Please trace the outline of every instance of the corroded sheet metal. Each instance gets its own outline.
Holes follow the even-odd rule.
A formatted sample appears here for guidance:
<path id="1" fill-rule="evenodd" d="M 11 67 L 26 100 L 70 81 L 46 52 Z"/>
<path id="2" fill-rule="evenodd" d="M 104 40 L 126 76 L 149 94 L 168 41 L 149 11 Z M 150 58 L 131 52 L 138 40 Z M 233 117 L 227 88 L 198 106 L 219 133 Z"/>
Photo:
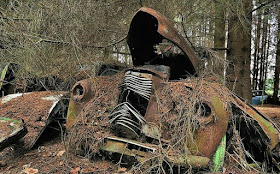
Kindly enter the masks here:
<path id="1" fill-rule="evenodd" d="M 141 71 L 146 71 L 155 76 L 156 76 L 165 81 L 168 81 L 169 80 L 170 72 L 170 68 L 166 66 L 162 65 L 158 66 L 149 65 L 145 65 L 145 66 L 133 68 L 134 69 L 127 69 L 129 70 L 138 71 L 136 70 Z"/>
<path id="2" fill-rule="evenodd" d="M 155 145 L 146 143 L 142 143 L 137 141 L 135 141 L 128 139 L 116 137 L 107 137 L 105 140 L 104 144 L 99 147 L 102 150 L 109 151 L 107 152 L 117 153 L 121 154 L 135 157 L 138 161 L 142 163 L 149 162 L 149 159 L 152 158 L 152 155 L 157 155 L 158 149 L 159 147 Z M 178 156 L 166 155 L 167 161 L 179 166 L 198 168 L 206 167 L 209 163 L 210 159 L 206 157 L 190 155 L 184 155 Z M 128 148 L 130 146 L 135 146 L 132 150 Z"/>
<path id="3" fill-rule="evenodd" d="M 85 79 L 87 80 L 83 80 L 76 83 L 71 90 L 70 96 L 70 100 L 68 109 L 67 118 L 66 127 L 69 131 L 69 128 L 73 126 L 76 123 L 77 119 L 76 119 L 83 107 L 93 98 L 94 93 L 95 92 L 91 89 L 95 87 L 93 87 L 93 79 Z"/>
<path id="4" fill-rule="evenodd" d="M 59 112 L 62 106 L 60 102 L 66 93 L 67 92 L 53 92 L 45 91 L 43 92 L 35 92 L 29 93 L 13 94 L 5 96 L 0 99 L 0 115 L 7 118 L 19 120 L 24 120 L 28 131 L 27 135 L 23 138 L 24 142 L 24 148 L 32 148 L 46 127 L 54 118 L 55 114 Z"/>
<path id="5" fill-rule="evenodd" d="M 24 123 L 21 121 L 15 120 L 8 118 L 4 117 L 0 117 L 0 151 L 6 147 L 7 147 L 10 145 L 15 143 L 27 133 L 27 130 Z"/>
<path id="6" fill-rule="evenodd" d="M 188 118 L 186 117 L 192 117 L 190 124 L 194 127 L 194 132 L 186 137 L 186 141 L 185 148 L 189 150 L 192 155 L 196 155 L 211 158 L 215 152 L 227 130 L 229 120 L 230 116 L 229 111 L 229 106 L 226 101 L 229 96 L 229 93 L 227 93 L 227 89 L 221 85 L 211 82 L 203 80 L 199 81 L 194 79 L 190 79 L 186 81 L 172 82 L 167 83 L 165 88 L 169 90 L 161 89 L 157 91 L 158 101 L 168 101 L 159 105 L 163 114 L 166 113 L 165 115 L 171 120 L 173 118 L 172 122 L 176 122 L 181 116 L 183 120 Z M 197 110 L 196 112 L 198 106 L 204 107 L 208 107 L 207 113 L 203 114 Z M 164 130 L 165 134 L 166 134 L 172 130 Z M 184 110 L 188 110 L 188 113 L 182 114 Z M 174 107 L 174 103 L 171 101 L 174 101 L 176 105 Z"/>
<path id="7" fill-rule="evenodd" d="M 157 30 L 158 33 L 163 37 L 169 40 L 175 44 L 180 48 L 181 48 L 183 52 L 187 55 L 190 60 L 192 64 L 194 69 L 195 69 L 196 73 L 198 73 L 199 65 L 199 59 L 194 50 L 188 44 L 184 38 L 176 31 L 171 22 L 160 13 L 157 11 L 153 9 L 145 7 L 143 7 L 139 9 L 139 11 L 135 14 L 134 18 L 136 16 L 142 12 L 149 14 L 155 18 L 156 18 L 158 27 Z M 130 36 L 128 36 L 128 43 L 129 45 L 133 44 L 133 39 L 135 38 L 130 38 Z M 132 49 L 132 57 L 133 55 L 135 50 Z M 150 41 L 155 43 L 158 41 Z M 129 31 L 129 35 L 131 32 L 132 31 Z M 145 26 L 144 26 L 142 27 L 147 27 Z M 158 38 L 157 38 L 155 39 L 160 39 Z"/>
<path id="8" fill-rule="evenodd" d="M 266 117 L 259 112 L 253 107 L 249 104 L 245 102 L 242 98 L 238 97 L 236 94 L 232 94 L 233 98 L 232 97 L 232 102 L 240 109 L 250 116 L 252 118 L 257 121 L 257 122 L 260 126 L 266 135 L 269 140 L 268 144 L 270 149 L 274 149 L 279 142 L 279 138 L 280 132 L 276 125 L 267 117 Z"/>
<path id="9" fill-rule="evenodd" d="M 180 48 L 185 54 L 183 58 L 189 58 L 188 62 L 184 62 L 181 66 L 189 65 L 191 70 L 195 70 L 194 77 L 198 72 L 199 60 L 193 49 L 188 45 L 183 37 L 179 35 L 170 22 L 160 13 L 152 9 L 143 6 L 135 15 L 131 23 L 128 35 L 128 42 L 133 58 L 133 65 L 142 67 L 133 68 L 110 77 L 97 77 L 81 81 L 75 84 L 71 91 L 70 103 L 67 118 L 67 128 L 76 131 L 87 129 L 86 133 L 98 140 L 106 140 L 98 148 L 105 151 L 114 152 L 135 157 L 138 161 L 143 162 L 158 150 L 165 151 L 171 145 L 174 151 L 166 154 L 167 162 L 188 167 L 206 167 L 221 143 L 225 143 L 225 135 L 232 117 L 236 114 L 232 109 L 232 102 L 256 121 L 261 127 L 252 131 L 264 132 L 269 142 L 269 146 L 272 150 L 279 142 L 279 131 L 274 124 L 237 96 L 232 94 L 226 87 L 213 81 L 212 79 L 192 78 L 181 80 L 180 73 L 176 79 L 171 77 L 172 71 L 178 71 L 178 66 L 168 66 L 175 62 L 170 56 L 155 52 L 155 47 L 165 39 L 169 40 Z M 154 60 L 164 57 L 171 62 L 155 62 Z M 261 136 L 256 137 L 257 141 L 264 141 Z M 225 154 L 219 154 L 217 158 L 223 158 Z M 91 150 L 96 153 L 96 146 Z M 124 129 L 119 129 L 123 125 Z M 159 55 L 163 57 L 154 57 Z M 164 147 L 160 145 L 162 142 Z"/>
<path id="10" fill-rule="evenodd" d="M 225 135 L 228 126 L 229 118 L 229 113 L 224 109 L 223 104 L 220 99 L 215 96 L 214 95 L 211 99 L 211 105 L 213 106 L 213 110 L 215 114 L 216 120 L 212 123 L 205 126 L 200 127 L 197 131 L 195 137 L 196 135 L 195 143 L 193 147 L 192 148 L 193 154 L 197 154 L 208 157 L 210 158 L 215 152 L 221 141 L 223 136 Z"/>
<path id="11" fill-rule="evenodd" d="M 71 90 L 70 96 L 70 100 L 68 110 L 66 124 L 67 131 L 68 129 L 69 131 L 71 127 L 76 124 L 77 121 L 82 118 L 81 113 L 81 112 L 87 105 L 91 103 L 95 103 L 95 101 L 106 102 L 106 105 L 110 105 L 113 107 L 117 104 L 119 92 L 118 94 L 118 88 L 121 83 L 121 78 L 122 80 L 124 73 L 120 73 L 115 76 L 110 77 L 104 76 L 100 76 L 95 78 L 83 80 L 76 83 Z M 113 108 L 106 108 L 105 106 L 99 105 L 97 104 L 99 109 L 102 110 L 108 110 Z M 111 95 L 109 96 L 104 95 L 105 91 L 111 93 Z"/>

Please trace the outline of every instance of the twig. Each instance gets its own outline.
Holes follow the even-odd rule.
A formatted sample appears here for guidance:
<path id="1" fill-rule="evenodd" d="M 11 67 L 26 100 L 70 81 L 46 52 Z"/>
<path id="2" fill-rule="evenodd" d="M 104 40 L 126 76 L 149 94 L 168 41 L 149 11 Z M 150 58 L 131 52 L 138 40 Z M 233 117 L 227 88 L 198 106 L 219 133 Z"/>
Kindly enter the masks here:
<path id="1" fill-rule="evenodd" d="M 14 85 L 24 86 L 26 87 L 28 86 L 23 84 L 17 83 L 15 83 L 4 80 L 0 80 L 0 82 L 2 82 Z"/>
<path id="2" fill-rule="evenodd" d="M 242 167 L 242 169 L 246 171 L 247 172 L 249 172 L 237 159 L 232 156 L 234 155 L 229 154 L 231 153 L 226 152 L 229 157 L 230 157 Z M 237 156 L 238 158 L 238 155 Z"/>
<path id="3" fill-rule="evenodd" d="M 117 41 L 107 45 L 103 46 L 89 45 L 82 45 L 82 47 L 92 47 L 101 49 L 110 47 L 111 46 L 115 45 L 121 42 L 126 39 L 127 35 L 126 35 Z"/>
<path id="4" fill-rule="evenodd" d="M 258 7 L 257 7 L 249 12 L 248 15 L 253 12 L 260 9 L 261 8 L 277 0 L 271 0 L 269 1 L 261 3 Z"/>
<path id="5" fill-rule="evenodd" d="M 219 47 L 216 47 L 212 48 L 207 48 L 210 49 L 214 51 L 224 51 L 224 50 L 228 51 L 230 49 L 228 48 Z M 205 47 L 194 47 L 197 49 L 205 49 Z"/>
<path id="6" fill-rule="evenodd" d="M 228 48 L 209 48 L 215 51 L 224 51 L 224 50 L 228 51 L 230 49 Z"/>
<path id="7" fill-rule="evenodd" d="M 104 46 L 90 45 L 82 44 L 82 47 L 85 48 L 93 48 L 102 49 L 107 48 L 111 46 L 115 45 L 121 42 L 125 39 L 126 39 L 126 36 L 117 41 L 110 44 Z M 71 43 L 63 41 L 58 41 L 43 39 L 41 39 L 37 42 L 45 42 L 57 44 L 64 44 L 71 45 Z M 121 53 L 124 54 L 129 54 L 127 53 Z"/>
<path id="8" fill-rule="evenodd" d="M 192 47 L 193 49 L 197 51 L 195 47 L 194 47 L 192 43 L 189 39 L 185 30 L 185 28 L 183 22 L 184 19 L 182 14 L 179 12 L 179 13 L 182 18 L 181 23 L 181 25 L 183 29 L 184 34 L 186 38 Z"/>
<path id="9" fill-rule="evenodd" d="M 142 0 L 140 0 L 140 6 L 143 7 L 143 5 Z"/>
<path id="10" fill-rule="evenodd" d="M 71 44 L 69 42 L 61 41 L 57 41 L 53 40 L 43 39 L 41 38 L 38 42 L 38 43 L 41 42 L 45 42 L 57 44 Z"/>
<path id="11" fill-rule="evenodd" d="M 24 18 L 12 18 L 4 17 L 0 17 L 0 19 L 6 20 L 6 21 L 10 20 L 19 21 L 28 21 L 28 22 L 33 20 L 34 19 Z"/>
<path id="12" fill-rule="evenodd" d="M 40 40 L 36 42 L 38 43 L 43 42 L 44 42 L 56 44 L 62 44 L 71 45 L 71 43 L 70 42 L 55 40 L 45 39 L 38 36 L 31 35 L 27 34 L 22 34 L 29 37 L 39 38 L 38 39 Z M 126 39 L 127 35 L 124 36 L 120 39 L 115 42 L 112 43 L 104 46 L 100 46 L 92 45 L 82 44 L 82 47 L 85 48 L 91 48 L 91 47 L 93 48 L 102 49 L 110 47 L 119 43 Z"/>

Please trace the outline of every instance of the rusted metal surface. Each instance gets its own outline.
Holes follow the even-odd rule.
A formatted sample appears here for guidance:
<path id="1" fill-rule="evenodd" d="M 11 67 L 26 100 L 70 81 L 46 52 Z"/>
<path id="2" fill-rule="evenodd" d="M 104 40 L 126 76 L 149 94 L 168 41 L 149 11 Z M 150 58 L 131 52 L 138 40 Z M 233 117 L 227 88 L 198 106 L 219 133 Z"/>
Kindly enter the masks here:
<path id="1" fill-rule="evenodd" d="M 109 123 L 114 124 L 113 129 L 106 128 L 114 135 L 135 139 L 139 138 L 137 143 L 149 145 L 141 140 L 140 135 L 134 136 L 138 132 L 131 128 L 138 127 L 145 136 L 149 137 L 168 144 L 172 144 L 171 139 L 175 132 L 171 128 L 173 123 L 176 123 L 180 117 L 178 107 L 182 107 L 183 111 L 185 106 L 192 106 L 196 108 L 197 103 L 206 110 L 204 111 L 192 111 L 194 115 L 190 115 L 194 121 L 189 125 L 195 127 L 192 141 L 186 136 L 185 148 L 187 153 L 175 160 L 170 156 L 169 161 L 175 164 L 186 165 L 186 158 L 194 160 L 188 163 L 193 163 L 192 167 L 199 167 L 207 165 L 209 160 L 214 154 L 226 132 L 231 114 L 230 111 L 231 93 L 223 86 L 214 82 L 205 81 L 205 80 L 192 79 L 174 82 L 170 82 L 167 80 L 158 76 L 155 71 L 150 71 L 144 68 L 137 68 L 135 69 L 129 69 L 123 76 L 123 73 L 110 77 L 99 77 L 85 81 L 78 82 L 77 85 L 82 85 L 85 92 L 90 94 L 85 99 L 84 93 L 78 93 L 82 95 L 75 97 L 73 87 L 71 99 L 73 105 L 69 107 L 68 118 L 72 114 L 79 120 L 79 114 L 75 115 L 74 113 L 80 113 L 84 107 L 89 107 L 90 101 L 96 100 L 96 96 L 92 95 L 97 92 L 100 99 L 109 97 L 113 97 L 111 101 L 111 108 L 115 107 L 119 103 L 126 102 L 133 106 L 140 99 L 128 97 L 131 95 L 137 95 L 137 90 L 130 93 L 124 91 L 130 88 L 124 88 L 122 80 L 125 80 L 127 75 L 133 74 L 144 79 L 152 81 L 151 95 L 145 96 L 146 106 L 146 110 L 141 118 L 143 122 L 137 125 L 136 122 L 140 121 L 136 115 L 132 116 L 120 115 L 109 115 L 105 112 L 101 115 L 96 116 L 97 119 L 109 117 Z M 136 154 L 148 154 L 138 152 L 135 148 L 133 153 L 126 149 L 127 142 L 109 140 L 105 146 L 99 147 L 106 151 L 121 153 L 130 156 L 137 156 Z M 276 138 L 276 134 L 277 130 L 272 130 L 272 149 L 279 142 Z M 108 96 L 104 96 L 100 95 L 101 91 L 111 90 L 114 88 L 114 95 Z M 125 110 L 117 110 L 113 109 L 110 113 L 116 113 L 121 114 Z M 126 125 L 120 124 L 115 124 L 118 119 L 122 121 Z M 89 91 L 90 86 L 84 86 L 85 84 L 90 85 L 95 90 Z M 139 161 L 146 159 L 140 155 Z M 95 106 L 99 109 L 98 103 L 95 102 Z M 261 127 L 266 131 L 266 126 Z M 104 110 L 108 110 L 109 104 Z M 121 128 L 123 133 L 119 134 Z M 131 130 L 133 130 L 132 136 L 130 134 Z M 73 113 L 73 108 L 77 110 Z M 127 120 L 131 119 L 129 124 Z M 117 90 L 118 86 L 122 87 Z M 198 164 L 196 160 L 200 161 Z M 152 74 L 147 74 L 149 72 Z"/>
<path id="2" fill-rule="evenodd" d="M 72 87 L 70 95 L 70 99 L 69 104 L 67 116 L 66 128 L 68 129 L 76 123 L 76 118 L 80 113 L 80 112 L 87 102 L 93 97 L 94 93 L 93 89 L 92 91 L 93 86 L 92 81 L 94 80 L 83 80 L 78 82 Z"/>
<path id="3" fill-rule="evenodd" d="M 269 146 L 270 149 L 274 149 L 279 142 L 280 133 L 279 129 L 272 120 L 271 120 L 267 117 L 266 117 L 259 112 L 249 104 L 235 94 L 232 94 L 233 98 L 232 97 L 232 102 L 240 109 L 246 113 L 250 117 L 257 121 L 257 122 L 261 127 L 265 134 L 266 135 Z"/>
<path id="4" fill-rule="evenodd" d="M 27 131 L 25 124 L 21 121 L 15 120 L 8 118 L 4 117 L 0 117 L 0 151 L 9 146 L 15 143 L 21 138 L 25 135 L 26 135 Z"/>
<path id="5" fill-rule="evenodd" d="M 115 137 L 107 137 L 104 144 L 99 147 L 102 150 L 109 151 L 107 152 L 117 153 L 134 157 L 141 162 L 144 163 L 148 161 L 150 156 L 157 153 L 159 147 L 155 145 L 144 143 L 123 138 Z M 206 167 L 209 163 L 210 159 L 206 157 L 190 155 L 182 156 L 173 156 L 169 155 L 168 157 L 167 155 L 167 161 L 179 166 L 198 168 Z M 134 146 L 134 148 L 129 150 L 128 146 Z"/>
<path id="6" fill-rule="evenodd" d="M 145 66 L 133 68 L 134 71 L 138 70 L 141 71 L 145 71 L 150 72 L 150 73 L 155 75 L 155 76 L 160 78 L 165 81 L 168 81 L 169 80 L 170 72 L 170 68 L 166 66 L 160 65 L 161 66 L 146 65 Z"/>
<path id="7" fill-rule="evenodd" d="M 140 27 L 143 28 L 142 38 L 146 34 L 148 34 L 144 32 L 151 22 L 151 27 L 153 27 L 153 31 L 149 33 L 153 37 L 156 35 L 154 30 L 156 30 L 160 36 L 169 40 L 175 44 L 182 49 L 187 56 L 192 64 L 186 65 L 194 68 L 196 73 L 198 73 L 199 67 L 199 59 L 192 48 L 188 44 L 184 38 L 180 35 L 178 33 L 174 28 L 171 22 L 160 13 L 150 8 L 141 7 L 132 20 L 130 29 L 128 35 L 128 44 L 130 47 L 134 62 L 135 65 L 144 65 L 140 62 L 147 62 L 155 56 L 152 52 L 153 52 L 153 46 L 154 46 L 162 41 L 162 38 L 156 36 L 152 41 L 152 37 L 144 43 L 140 43 L 142 39 L 136 40 L 134 32 L 136 32 L 134 28 L 134 21 L 139 23 L 143 22 L 137 20 L 145 20 L 140 17 L 144 13 L 149 14 L 151 18 L 155 18 L 155 20 L 152 19 L 144 21 L 147 22 Z M 139 44 L 143 47 L 138 47 L 137 44 Z M 145 52 L 147 53 L 139 53 L 141 52 Z M 148 60 L 142 60 L 146 58 Z M 144 58 L 143 55 L 144 54 Z"/>
<path id="8" fill-rule="evenodd" d="M 222 139 L 222 138 L 225 134 L 227 129 L 229 118 L 229 114 L 223 106 L 223 104 L 220 100 L 220 99 L 215 96 L 214 95 L 211 99 L 211 104 L 213 107 L 213 111 L 215 115 L 215 120 L 211 120 L 212 123 L 208 122 L 205 126 L 201 126 L 197 131 L 195 135 L 195 144 L 191 145 L 193 146 L 191 150 L 194 152 L 191 154 L 198 154 L 202 156 L 205 156 L 209 158 L 214 154 Z"/>
<path id="9" fill-rule="evenodd" d="M 111 111 L 113 113 L 109 117 L 109 122 L 112 124 L 116 124 L 119 130 L 122 126 L 126 133 L 122 135 L 128 136 L 130 130 L 137 134 L 133 128 L 138 127 L 145 136 L 160 140 L 167 143 L 172 133 L 165 125 L 168 120 L 163 119 L 162 110 L 167 113 L 172 112 L 174 106 L 171 105 L 166 109 L 158 104 L 159 101 L 167 100 L 167 98 L 174 98 L 179 97 L 182 102 L 180 103 L 186 105 L 186 106 L 190 104 L 190 95 L 193 91 L 202 92 L 212 91 L 211 82 L 207 89 L 207 82 L 198 86 L 196 82 L 187 81 L 181 82 L 169 82 L 160 78 L 155 75 L 147 74 L 148 70 L 144 69 L 146 73 L 139 72 L 140 68 L 128 70 L 122 77 L 124 81 L 128 75 L 131 79 L 131 73 L 138 77 L 148 80 L 152 80 L 152 95 L 142 95 L 148 102 L 144 117 L 145 121 L 140 124 L 136 125 L 139 116 L 134 115 L 132 118 L 126 114 L 122 116 L 122 112 L 131 112 L 116 108 L 122 105 L 119 105 Z M 215 152 L 220 142 L 226 131 L 229 118 L 229 113 L 225 110 L 229 110 L 225 104 L 219 99 L 221 93 L 215 94 L 208 93 L 203 97 L 202 101 L 208 104 L 211 109 L 211 113 L 208 117 L 203 116 L 195 118 L 199 122 L 200 126 L 195 133 L 194 144 L 186 144 L 186 147 L 191 150 L 192 155 L 201 156 L 201 158 L 209 159 Z M 89 104 L 89 101 L 96 100 L 93 94 L 96 92 L 100 93 L 100 90 L 108 90 L 109 86 L 104 80 L 105 79 L 114 83 L 114 85 L 118 84 L 115 89 L 119 86 L 126 90 L 120 81 L 122 79 L 114 77 L 107 78 L 109 77 L 98 77 L 94 79 L 89 79 L 85 81 L 78 82 L 74 87 L 71 93 L 71 99 L 68 113 L 67 124 L 75 124 L 72 120 L 84 119 L 78 114 Z M 125 103 L 130 102 L 133 106 L 137 100 L 128 100 L 130 95 L 134 95 L 121 90 L 118 92 L 114 92 L 114 98 L 112 98 L 112 107 L 118 103 L 116 102 L 122 103 L 123 101 L 119 95 L 124 95 Z M 110 143 L 103 147 L 103 150 L 108 150 L 121 152 L 127 155 L 134 155 L 129 152 L 123 152 L 124 145 L 118 142 L 114 145 L 119 146 L 113 148 L 114 143 L 110 141 Z M 171 93 L 162 98 L 161 99 L 162 94 L 158 92 L 169 86 L 171 86 Z M 83 86 L 83 93 L 75 92 L 74 89 L 78 86 Z M 178 116 L 174 111 L 175 115 L 170 115 L 168 119 L 178 120 Z M 220 90 L 224 93 L 224 87 L 217 85 Z M 118 135 L 117 131 L 113 129 L 111 133 Z M 108 117 L 104 112 L 103 118 Z M 75 97 L 75 93 L 80 94 L 79 96 Z M 111 96 L 99 96 L 102 98 Z M 89 94 L 86 99 L 86 93 Z M 91 86 L 93 90 L 89 90 Z M 130 71 L 136 71 L 133 73 Z M 138 92 L 134 90 L 136 94 Z M 127 117 L 125 119 L 121 117 Z"/>
<path id="10" fill-rule="evenodd" d="M 189 58 L 191 61 L 196 71 L 197 72 L 198 72 L 199 64 L 199 59 L 192 48 L 188 45 L 185 39 L 180 35 L 178 33 L 174 28 L 172 23 L 160 13 L 150 8 L 143 7 L 138 11 L 142 11 L 150 14 L 157 18 L 158 22 L 158 32 L 163 36 L 173 42 L 177 44 L 185 53 Z"/>
<path id="11" fill-rule="evenodd" d="M 26 127 L 28 131 L 27 135 L 23 139 L 25 148 L 32 148 L 46 127 L 54 118 L 56 114 L 60 112 L 63 108 L 62 100 L 66 92 L 49 92 L 45 91 L 45 92 L 19 93 L 21 94 L 11 94 L 4 97 L 0 98 L 0 115 L 7 118 L 19 120 L 24 120 Z"/>
<path id="12" fill-rule="evenodd" d="M 155 124 L 158 125 L 160 121 L 160 116 L 161 116 L 159 111 L 158 110 L 158 105 L 156 100 L 156 96 L 155 95 L 151 95 L 148 106 L 146 111 L 145 118 L 147 122 L 150 122 Z"/>
<path id="13" fill-rule="evenodd" d="M 99 76 L 95 78 L 82 80 L 82 81 L 77 82 L 73 87 L 70 94 L 70 99 L 67 116 L 66 127 L 68 130 L 79 120 L 82 116 L 80 115 L 82 110 L 89 104 L 93 102 L 93 103 L 97 104 L 93 101 L 108 102 L 106 101 L 111 101 L 106 104 L 111 105 L 111 110 L 115 107 L 118 101 L 118 95 L 119 93 L 118 88 L 121 83 L 121 80 L 123 76 L 123 72 L 115 76 L 109 77 L 103 76 Z M 104 91 L 108 91 L 112 95 L 110 96 L 104 96 Z M 105 108 L 105 106 L 100 106 L 100 110 L 101 110 L 105 109 L 106 110 L 110 108 Z"/>
<path id="14" fill-rule="evenodd" d="M 229 118 L 229 105 L 226 103 L 227 89 L 220 85 L 205 81 L 198 81 L 193 79 L 193 80 L 174 82 L 168 82 L 163 87 L 154 92 L 156 93 L 158 106 L 152 108 L 160 108 L 159 114 L 160 116 L 157 125 L 161 124 L 164 139 L 170 138 L 177 131 L 172 132 L 169 127 L 174 127 L 179 120 L 190 119 L 189 124 L 180 126 L 177 129 L 188 128 L 185 126 L 192 126 L 193 133 L 187 136 L 193 136 L 193 141 L 191 137 L 186 137 L 186 141 L 185 148 L 191 151 L 191 155 L 198 155 L 210 158 L 215 152 L 219 144 L 227 129 Z M 202 107 L 200 112 L 197 107 Z M 187 110 L 190 114 L 186 113 Z M 169 123 L 175 123 L 173 125 Z"/>
<path id="15" fill-rule="evenodd" d="M 84 120 L 85 117 L 81 117 L 79 113 L 85 108 L 94 108 L 103 112 L 93 117 L 106 121 L 105 118 L 109 118 L 109 123 L 112 124 L 112 128 L 102 126 L 111 133 L 105 135 L 126 137 L 128 139 L 137 139 L 139 144 L 143 143 L 148 146 L 147 142 L 143 141 L 142 135 L 131 129 L 137 126 L 145 136 L 149 137 L 168 144 L 172 144 L 171 139 L 175 132 L 171 129 L 178 120 L 182 119 L 186 119 L 184 115 L 180 115 L 180 106 L 184 112 L 186 106 L 190 106 L 195 107 L 193 111 L 189 110 L 194 115 L 188 115 L 193 117 L 190 126 L 194 127 L 193 141 L 186 137 L 185 146 L 186 151 L 185 154 L 180 154 L 176 160 L 173 155 L 167 160 L 173 163 L 186 166 L 199 167 L 206 166 L 218 147 L 227 130 L 230 117 L 232 116 L 230 103 L 232 98 L 231 93 L 223 86 L 216 83 L 203 80 L 193 79 L 171 82 L 156 75 L 156 71 L 150 71 L 146 69 L 137 68 L 128 70 L 125 74 L 121 73 L 111 77 L 98 77 L 79 82 L 75 85 L 72 91 L 71 100 L 68 113 L 68 122 L 75 124 L 71 119 L 81 120 L 78 124 L 90 122 Z M 122 103 L 126 103 L 135 107 L 135 113 L 138 108 L 138 115 L 141 109 L 134 104 L 140 101 L 141 95 L 135 98 L 138 94 L 137 90 L 127 88 L 123 86 L 127 75 L 133 75 L 148 80 L 152 81 L 151 94 L 147 95 L 143 95 L 141 100 L 146 108 L 140 119 L 135 115 L 122 115 L 122 111 L 128 113 L 133 111 L 126 110 L 111 109 L 111 115 L 107 112 L 108 108 L 112 108 Z M 139 161 L 143 161 L 148 153 L 138 152 L 137 149 L 127 150 L 127 146 L 128 140 L 124 141 L 109 139 L 104 146 L 100 147 L 102 150 L 124 154 L 130 156 L 138 157 Z M 268 135 L 272 143 L 271 148 L 272 150 L 279 141 L 276 137 L 278 132 L 275 128 L 271 131 L 272 124 L 264 122 L 264 124 L 261 119 L 260 124 L 266 133 L 268 127 Z M 76 94 L 81 94 L 76 97 L 74 92 L 77 85 L 83 86 L 82 93 L 76 92 Z M 111 101 L 102 107 L 98 101 Z M 205 109 L 197 111 L 197 104 Z M 92 111 L 87 109 L 83 114 L 85 116 L 88 112 Z M 113 94 L 109 96 L 107 91 L 113 91 Z M 142 119 L 144 120 L 141 124 L 135 124 Z M 239 105 L 245 106 L 246 104 L 240 101 Z M 102 91 L 106 91 L 106 95 L 101 95 Z M 125 124 L 116 124 L 118 120 Z M 186 159 L 190 160 L 186 165 Z M 131 92 L 124 92 L 129 89 Z M 243 111 L 250 113 L 250 110 Z M 139 156 L 140 153 L 145 156 Z M 130 135 L 130 131 L 134 132 Z M 95 96 L 96 92 L 99 95 Z M 112 98 L 108 100 L 108 97 Z"/>

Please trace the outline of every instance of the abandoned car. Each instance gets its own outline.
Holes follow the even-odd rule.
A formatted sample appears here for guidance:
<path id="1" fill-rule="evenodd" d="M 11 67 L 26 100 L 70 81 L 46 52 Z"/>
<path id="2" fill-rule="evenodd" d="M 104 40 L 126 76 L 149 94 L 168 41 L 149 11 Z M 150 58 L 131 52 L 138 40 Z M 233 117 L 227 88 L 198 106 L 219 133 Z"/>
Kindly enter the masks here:
<path id="1" fill-rule="evenodd" d="M 134 68 L 128 69 L 109 76 L 99 76 L 77 82 L 72 88 L 66 124 L 67 129 L 72 138 L 70 142 L 77 153 L 81 152 L 90 156 L 101 150 L 120 155 L 132 157 L 144 165 L 148 163 L 150 167 L 155 156 L 172 165 L 195 168 L 203 168 L 209 166 L 214 172 L 222 168 L 226 149 L 235 151 L 238 145 L 226 148 L 226 142 L 240 140 L 239 146 L 247 153 L 242 157 L 250 163 L 265 163 L 272 166 L 277 165 L 279 137 L 279 129 L 275 123 L 260 113 L 249 104 L 222 85 L 210 79 L 202 77 L 200 73 L 199 59 L 195 52 L 188 44 L 182 36 L 178 34 L 171 23 L 160 13 L 150 8 L 142 7 L 133 17 L 127 37 L 127 42 L 131 52 Z"/>
<path id="2" fill-rule="evenodd" d="M 254 109 L 251 105 L 219 83 L 211 78 L 207 78 L 200 69 L 200 59 L 182 36 L 176 31 L 171 22 L 158 12 L 150 8 L 142 7 L 132 19 L 127 37 L 127 42 L 131 52 L 134 67 L 129 69 L 107 73 L 103 73 L 99 76 L 77 82 L 71 90 L 66 123 L 66 128 L 68 133 L 70 150 L 76 153 L 93 157 L 97 155 L 118 156 L 116 160 L 124 161 L 128 164 L 144 168 L 146 172 L 152 171 L 157 162 L 171 170 L 174 166 L 186 168 L 209 168 L 213 171 L 218 171 L 223 167 L 226 151 L 239 155 L 240 160 L 247 161 L 247 164 L 254 163 L 259 166 L 263 164 L 277 168 L 279 155 L 279 128 L 274 122 Z M 58 92 L 54 94 L 47 92 L 36 92 L 38 93 L 15 94 L 3 97 L 0 101 L 1 114 L 0 121 L 4 120 L 8 125 L 16 123 L 22 132 L 17 138 L 28 137 L 25 144 L 31 149 L 48 124 L 62 112 L 65 102 L 65 92 Z M 10 104 L 18 99 L 27 103 L 32 102 L 37 106 L 41 102 L 47 103 L 45 108 L 30 108 L 17 111 L 18 107 L 9 108 Z M 30 114 L 33 109 L 37 110 L 29 120 L 24 120 L 25 123 L 36 120 L 40 122 L 39 126 L 26 125 L 20 121 L 12 121 L 11 119 L 21 120 L 19 115 Z M 11 131 L 3 138 L 14 137 Z"/>

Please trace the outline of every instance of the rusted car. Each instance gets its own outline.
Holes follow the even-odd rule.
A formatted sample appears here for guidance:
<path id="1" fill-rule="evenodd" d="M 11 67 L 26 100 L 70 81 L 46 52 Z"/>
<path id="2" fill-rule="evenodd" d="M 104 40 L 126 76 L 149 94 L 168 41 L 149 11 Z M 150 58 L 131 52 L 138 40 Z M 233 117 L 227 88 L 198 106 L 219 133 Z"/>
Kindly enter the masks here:
<path id="1" fill-rule="evenodd" d="M 200 168 L 210 167 L 214 171 L 222 168 L 226 150 L 236 152 L 237 148 L 244 149 L 240 158 L 248 163 L 265 163 L 270 166 L 277 166 L 279 137 L 279 129 L 275 123 L 260 113 L 249 104 L 213 79 L 203 75 L 200 69 L 200 59 L 186 41 L 174 28 L 171 22 L 158 12 L 152 9 L 143 7 L 136 13 L 131 22 L 127 40 L 132 56 L 134 68 L 128 69 L 109 76 L 99 76 L 77 82 L 72 88 L 66 126 L 69 133 L 71 146 L 75 152 L 93 156 L 102 152 L 109 152 L 109 154 L 120 154 L 121 159 L 125 157 L 136 159 L 140 166 L 159 166 L 152 163 L 161 159 L 170 168 L 177 166 Z M 230 146 L 231 141 L 234 145 Z"/>

